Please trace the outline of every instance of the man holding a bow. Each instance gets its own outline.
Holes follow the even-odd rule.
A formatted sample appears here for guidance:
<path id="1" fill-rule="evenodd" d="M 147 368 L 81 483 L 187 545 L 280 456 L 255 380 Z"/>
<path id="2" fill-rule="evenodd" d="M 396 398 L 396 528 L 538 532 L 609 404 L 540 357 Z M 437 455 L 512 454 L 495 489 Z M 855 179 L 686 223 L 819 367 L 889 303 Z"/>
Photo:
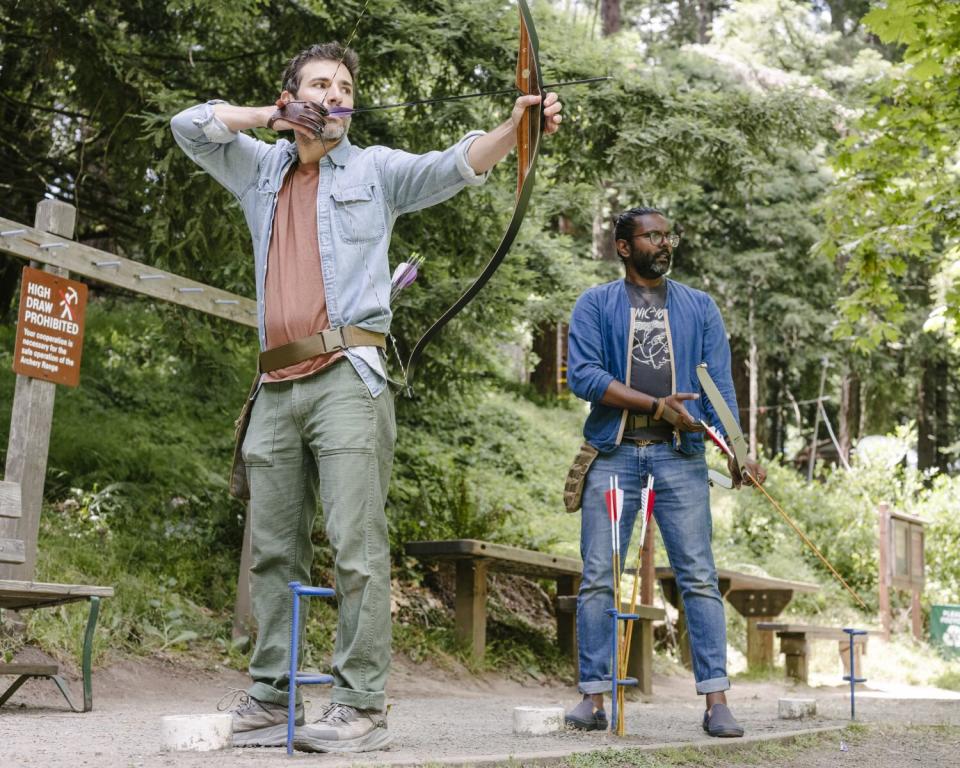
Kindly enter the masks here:
<path id="1" fill-rule="evenodd" d="M 696 367 L 706 361 L 725 402 L 738 413 L 730 369 L 730 349 L 719 309 L 707 294 L 667 278 L 680 237 L 658 209 L 636 207 L 618 216 L 615 227 L 616 248 L 625 268 L 625 279 L 590 288 L 577 300 L 569 326 L 568 382 L 572 392 L 593 406 L 584 426 L 586 443 L 574 465 L 582 507 L 581 549 L 584 571 L 578 598 L 577 619 L 581 701 L 566 716 L 567 724 L 590 731 L 607 727 L 602 694 L 610 690 L 612 626 L 606 611 L 612 607 L 611 534 L 604 497 L 611 476 L 615 476 L 625 497 L 620 525 L 621 542 L 629 542 L 644 487 L 652 474 L 656 489 L 654 512 L 685 608 L 696 689 L 707 701 L 702 727 L 712 736 L 742 736 L 743 731 L 727 706 L 726 637 L 724 611 L 711 545 L 712 526 L 701 420 L 719 424 L 710 402 L 700 401 Z M 762 483 L 765 474 L 761 466 L 749 461 L 749 472 Z M 738 488 L 742 479 L 737 463 L 731 460 L 730 471 Z"/>
<path id="2" fill-rule="evenodd" d="M 282 78 L 282 93 L 275 106 L 245 107 L 214 101 L 191 107 L 172 118 L 173 134 L 185 153 L 228 190 L 242 208 L 253 240 L 260 349 L 260 371 L 249 400 L 249 426 L 240 429 L 244 470 L 234 475 L 239 486 L 249 485 L 252 537 L 251 593 L 259 633 L 249 669 L 253 682 L 232 714 L 235 746 L 277 746 L 285 744 L 291 615 L 290 580 L 310 584 L 311 536 L 318 500 L 322 505 L 327 536 L 333 551 L 339 616 L 332 668 L 335 683 L 331 703 L 318 722 L 303 726 L 303 704 L 298 705 L 297 749 L 354 753 L 383 748 L 389 741 L 385 713 L 385 689 L 391 653 L 390 556 L 384 510 L 396 437 L 392 394 L 387 387 L 383 350 L 391 319 L 388 245 L 396 217 L 445 201 L 466 186 L 480 184 L 516 144 L 516 127 L 528 109 L 541 103 L 545 134 L 559 129 L 561 104 L 553 94 L 519 96 L 509 119 L 488 133 L 473 130 L 448 149 L 419 155 L 380 146 L 359 148 L 348 140 L 358 67 L 357 54 L 337 43 L 315 45 L 293 57 Z M 261 127 L 294 132 L 295 140 L 265 143 L 242 132 Z"/>

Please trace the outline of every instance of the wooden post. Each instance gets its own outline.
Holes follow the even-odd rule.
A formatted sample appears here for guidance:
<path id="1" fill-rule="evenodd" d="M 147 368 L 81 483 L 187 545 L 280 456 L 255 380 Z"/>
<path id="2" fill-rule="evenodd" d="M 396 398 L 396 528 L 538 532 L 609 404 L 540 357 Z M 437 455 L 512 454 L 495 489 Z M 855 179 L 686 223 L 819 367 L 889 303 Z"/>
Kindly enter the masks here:
<path id="1" fill-rule="evenodd" d="M 456 633 L 459 641 L 478 659 L 483 657 L 485 650 L 487 580 L 488 563 L 484 560 L 470 559 L 456 560 L 456 586 L 455 613 Z"/>
<path id="2" fill-rule="evenodd" d="M 654 536 L 656 523 L 652 517 L 646 531 L 646 537 L 643 543 L 641 568 L 640 577 L 641 581 L 640 588 L 640 604 L 645 605 L 652 605 L 654 597 L 654 588 L 656 580 L 655 571 L 655 541 Z"/>
<path id="3" fill-rule="evenodd" d="M 760 622 L 772 622 L 776 617 L 764 616 L 747 616 L 747 665 L 749 670 L 774 667 L 774 641 L 773 632 L 759 630 L 756 625 Z"/>
<path id="4" fill-rule="evenodd" d="M 23 562 L 0 564 L 0 579 L 32 581 L 36 564 L 37 544 L 56 388 L 56 384 L 38 379 L 17 375 L 8 442 L 4 481 L 20 485 L 21 513 L 20 518 L 0 518 L 0 538 L 23 541 Z M 37 206 L 34 227 L 66 238 L 73 238 L 76 224 L 76 209 L 71 205 L 55 200 L 43 200 Z M 44 270 L 62 276 L 67 276 L 65 271 L 48 265 Z"/>
<path id="5" fill-rule="evenodd" d="M 911 617 L 912 631 L 914 638 L 918 641 L 922 641 L 922 617 L 920 596 L 921 596 L 920 588 L 914 587 L 911 590 L 912 595 L 911 600 Z"/>
<path id="6" fill-rule="evenodd" d="M 808 663 L 809 651 L 809 642 L 803 634 L 789 633 L 778 633 L 780 637 L 781 652 L 785 655 L 785 670 L 786 676 L 804 683 L 808 683 L 809 671 Z"/>
<path id="7" fill-rule="evenodd" d="M 235 604 L 232 638 L 236 640 L 242 637 L 250 637 L 253 621 L 250 587 L 250 569 L 252 565 L 252 550 L 250 505 L 249 500 L 246 505 L 246 512 Z"/>
<path id="8" fill-rule="evenodd" d="M 890 586 L 891 564 L 890 556 L 889 509 L 887 503 L 880 503 L 878 507 L 879 527 L 879 553 L 878 596 L 880 619 L 884 641 L 889 641 L 891 630 Z"/>
<path id="9" fill-rule="evenodd" d="M 573 658 L 575 663 L 577 663 L 576 609 L 572 612 L 565 612 L 557 610 L 556 614 L 558 646 L 563 653 Z M 580 578 L 572 576 L 561 576 L 556 579 L 556 592 L 558 597 L 565 596 L 576 596 L 579 589 Z"/>

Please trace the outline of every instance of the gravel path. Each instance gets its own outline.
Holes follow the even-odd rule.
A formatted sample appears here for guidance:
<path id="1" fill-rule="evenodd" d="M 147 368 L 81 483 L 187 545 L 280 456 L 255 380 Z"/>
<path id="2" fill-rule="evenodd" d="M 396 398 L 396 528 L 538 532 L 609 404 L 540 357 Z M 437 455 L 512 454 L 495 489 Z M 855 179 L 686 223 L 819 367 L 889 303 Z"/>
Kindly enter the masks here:
<path id="1" fill-rule="evenodd" d="M 692 692 L 692 681 L 680 676 L 655 676 L 653 698 L 627 703 L 627 737 L 620 740 L 605 733 L 566 732 L 544 737 L 519 737 L 512 734 L 512 708 L 519 705 L 570 706 L 578 697 L 573 687 L 519 683 L 491 676 L 483 679 L 397 662 L 391 682 L 389 724 L 395 739 L 390 750 L 361 756 L 295 755 L 293 761 L 330 766 L 444 763 L 477 763 L 542 758 L 596 749 L 662 744 L 680 745 L 715 743 L 701 731 L 702 700 Z M 282 749 L 234 749 L 210 753 L 167 753 L 160 751 L 159 722 L 163 715 L 214 712 L 218 698 L 231 687 L 245 686 L 245 677 L 232 670 L 194 671 L 156 661 L 128 661 L 95 673 L 95 711 L 85 714 L 68 713 L 50 681 L 30 681 L 0 711 L 0 752 L 3 768 L 52 768 L 84 766 L 119 768 L 282 766 L 290 760 Z M 842 689 L 800 689 L 769 682 L 736 682 L 729 702 L 751 738 L 848 724 L 849 702 Z M 859 722 L 960 726 L 960 694 L 910 689 L 890 692 L 866 692 L 858 697 Z M 777 698 L 784 695 L 807 695 L 818 699 L 818 716 L 800 722 L 777 719 Z M 326 691 L 307 687 L 308 718 L 326 703 Z M 947 696 L 938 700 L 922 696 Z"/>

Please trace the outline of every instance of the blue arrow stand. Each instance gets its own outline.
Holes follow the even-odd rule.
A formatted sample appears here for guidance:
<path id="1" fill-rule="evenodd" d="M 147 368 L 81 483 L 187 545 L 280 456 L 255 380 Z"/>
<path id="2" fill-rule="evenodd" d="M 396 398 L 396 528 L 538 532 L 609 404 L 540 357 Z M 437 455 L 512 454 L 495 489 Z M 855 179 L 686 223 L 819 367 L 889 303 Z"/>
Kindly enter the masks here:
<path id="1" fill-rule="evenodd" d="M 620 634 L 620 622 L 624 621 L 624 627 L 628 621 L 634 621 L 640 619 L 638 614 L 621 613 L 615 607 L 606 611 L 607 615 L 611 616 L 613 625 L 612 644 L 612 661 L 611 668 L 612 674 L 609 676 L 612 682 L 612 697 L 610 727 L 610 732 L 615 734 L 618 730 L 619 718 L 623 716 L 618 710 L 618 687 L 634 687 L 638 685 L 638 679 L 630 677 L 618 678 L 619 657 L 618 638 Z"/>
<path id="2" fill-rule="evenodd" d="M 843 681 L 849 681 L 850 685 L 850 696 L 851 720 L 855 720 L 855 684 L 866 682 L 866 678 L 861 678 L 856 676 L 855 646 L 855 636 L 867 635 L 868 631 L 851 628 L 844 628 L 843 631 L 849 635 L 849 652 L 850 674 L 843 676 Z"/>
<path id="3" fill-rule="evenodd" d="M 300 620 L 300 602 L 302 597 L 335 597 L 335 590 L 328 588 L 304 586 L 298 582 L 291 582 L 287 585 L 291 588 L 293 604 L 291 636 L 287 735 L 286 747 L 288 756 L 293 754 L 293 741 L 295 725 L 296 693 L 296 686 L 313 684 L 326 685 L 334 684 L 332 675 L 303 673 L 297 670 L 299 654 Z"/>

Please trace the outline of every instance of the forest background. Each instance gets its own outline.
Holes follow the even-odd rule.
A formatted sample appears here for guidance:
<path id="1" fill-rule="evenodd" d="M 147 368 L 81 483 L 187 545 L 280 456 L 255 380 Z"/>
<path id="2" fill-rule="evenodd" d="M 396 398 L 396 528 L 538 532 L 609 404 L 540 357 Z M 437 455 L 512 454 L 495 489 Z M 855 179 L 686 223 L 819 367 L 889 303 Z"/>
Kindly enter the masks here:
<path id="1" fill-rule="evenodd" d="M 401 552 L 404 540 L 472 537 L 577 554 L 579 521 L 561 510 L 562 479 L 577 447 L 586 406 L 564 391 L 557 347 L 575 298 L 587 287 L 622 275 L 613 251 L 611 218 L 626 206 L 655 205 L 684 227 L 672 277 L 711 293 L 727 322 L 744 431 L 770 470 L 769 488 L 875 611 L 877 582 L 876 505 L 881 502 L 928 519 L 925 604 L 960 601 L 958 330 L 960 280 L 959 105 L 960 4 L 946 2 L 843 0 L 538 0 L 532 4 L 547 83 L 610 74 L 611 81 L 563 89 L 564 130 L 543 142 L 537 184 L 520 236 L 493 281 L 427 351 L 414 399 L 398 398 L 398 450 L 387 510 L 398 585 L 416 583 L 422 574 Z M 313 42 L 354 37 L 361 59 L 358 106 L 494 89 L 512 85 L 517 33 L 516 9 L 501 0 L 236 0 L 226 3 L 191 0 L 0 0 L 0 215 L 30 224 L 38 200 L 54 196 L 78 207 L 77 240 L 247 296 L 254 290 L 251 248 L 240 210 L 218 185 L 189 162 L 173 142 L 168 119 L 189 104 L 214 98 L 252 106 L 273 101 L 287 58 Z M 133 653 L 213 649 L 242 667 L 245 644 L 231 641 L 230 626 L 245 508 L 226 494 L 234 419 L 255 368 L 256 334 L 223 321 L 92 284 L 80 388 L 58 391 L 40 547 L 39 580 L 116 584 L 119 593 L 99 631 L 98 649 Z M 397 302 L 393 330 L 400 356 L 471 281 L 496 247 L 513 206 L 515 167 L 510 157 L 484 186 L 396 223 L 390 263 L 423 255 L 422 275 Z M 820 593 L 792 604 L 800 613 L 857 616 L 850 602 L 760 498 L 747 491 L 714 493 L 718 563 L 824 583 Z M 447 146 L 470 129 L 493 127 L 507 116 L 511 100 L 503 96 L 356 115 L 350 140 L 423 152 Z M 12 354 L 21 263 L 0 256 L 0 403 L 13 400 Z M 67 608 L 33 615 L 24 639 L 0 638 L 3 655 L 34 639 L 53 651 L 68 649 L 83 617 Z M 449 616 L 398 624 L 398 647 L 407 650 L 452 642 Z M 330 560 L 317 526 L 317 584 L 329 576 Z M 319 651 L 329 646 L 329 632 L 317 630 Z"/>

